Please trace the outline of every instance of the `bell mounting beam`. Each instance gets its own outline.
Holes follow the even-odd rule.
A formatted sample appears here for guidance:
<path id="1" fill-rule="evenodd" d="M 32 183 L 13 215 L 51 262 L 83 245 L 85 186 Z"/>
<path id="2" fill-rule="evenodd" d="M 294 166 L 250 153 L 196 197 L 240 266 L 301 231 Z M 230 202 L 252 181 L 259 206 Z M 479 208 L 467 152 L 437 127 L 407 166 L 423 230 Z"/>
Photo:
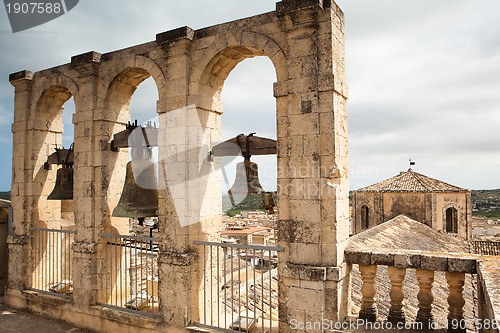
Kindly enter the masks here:
<path id="1" fill-rule="evenodd" d="M 277 140 L 257 136 L 253 135 L 256 133 L 251 133 L 248 135 L 240 134 L 213 147 L 212 152 L 212 156 L 238 156 L 243 155 L 247 161 L 252 155 L 272 155 L 277 154 Z"/>
<path id="2" fill-rule="evenodd" d="M 69 165 L 73 165 L 74 163 L 74 154 L 73 145 L 71 145 L 69 149 L 61 148 L 63 149 L 55 148 L 56 151 L 50 155 L 49 156 L 44 164 L 44 168 L 45 170 L 49 170 L 51 169 L 51 165 L 53 164 L 62 165 L 60 164 Z"/>
<path id="3" fill-rule="evenodd" d="M 128 148 L 132 146 L 142 146 L 151 147 L 158 146 L 158 128 L 156 128 L 156 124 L 152 124 L 149 122 L 144 126 L 138 124 L 136 119 L 134 124 L 129 122 L 126 126 L 126 129 L 113 135 L 113 139 L 111 142 L 111 150 L 115 151 L 120 148 Z M 139 128 L 143 131 L 134 131 Z"/>

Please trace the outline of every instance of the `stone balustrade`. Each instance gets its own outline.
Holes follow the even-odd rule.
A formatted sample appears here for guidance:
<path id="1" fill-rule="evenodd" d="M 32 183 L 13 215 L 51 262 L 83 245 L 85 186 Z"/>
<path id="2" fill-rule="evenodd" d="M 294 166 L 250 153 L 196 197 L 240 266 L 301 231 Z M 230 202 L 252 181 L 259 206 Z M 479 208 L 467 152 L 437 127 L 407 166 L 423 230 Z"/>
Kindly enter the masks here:
<path id="1" fill-rule="evenodd" d="M 345 254 L 347 263 L 358 264 L 363 284 L 361 290 L 362 302 L 358 318 L 369 321 L 386 320 L 394 324 L 406 321 L 404 303 L 405 295 L 403 289 L 403 285 L 407 269 L 414 268 L 418 286 L 418 310 L 416 321 L 422 322 L 424 327 L 429 328 L 434 321 L 432 310 L 432 305 L 434 298 L 432 291 L 435 271 L 445 271 L 449 294 L 447 299 L 448 303 L 448 327 L 457 326 L 451 324 L 462 321 L 464 317 L 463 309 L 465 304 L 463 293 L 465 278 L 465 274 L 476 274 L 476 269 L 478 257 L 474 255 L 446 253 L 435 253 L 423 251 L 390 251 L 370 249 L 348 249 Z M 378 265 L 386 265 L 390 283 L 390 308 L 387 318 L 377 318 L 377 307 L 375 279 L 377 274 Z M 465 328 L 459 328 L 455 330 L 448 330 L 455 332 L 465 332 Z"/>

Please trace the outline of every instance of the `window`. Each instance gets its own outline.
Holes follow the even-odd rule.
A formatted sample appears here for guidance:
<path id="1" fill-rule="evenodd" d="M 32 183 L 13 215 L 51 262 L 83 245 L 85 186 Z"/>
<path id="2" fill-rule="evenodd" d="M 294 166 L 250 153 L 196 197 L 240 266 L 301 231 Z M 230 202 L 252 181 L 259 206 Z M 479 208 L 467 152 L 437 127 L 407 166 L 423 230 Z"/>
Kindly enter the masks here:
<path id="1" fill-rule="evenodd" d="M 369 227 L 369 209 L 366 205 L 361 207 L 361 228 L 364 229 L 368 229 Z"/>
<path id="2" fill-rule="evenodd" d="M 458 212 L 456 208 L 451 207 L 447 209 L 446 210 L 446 232 L 453 233 L 458 233 Z"/>

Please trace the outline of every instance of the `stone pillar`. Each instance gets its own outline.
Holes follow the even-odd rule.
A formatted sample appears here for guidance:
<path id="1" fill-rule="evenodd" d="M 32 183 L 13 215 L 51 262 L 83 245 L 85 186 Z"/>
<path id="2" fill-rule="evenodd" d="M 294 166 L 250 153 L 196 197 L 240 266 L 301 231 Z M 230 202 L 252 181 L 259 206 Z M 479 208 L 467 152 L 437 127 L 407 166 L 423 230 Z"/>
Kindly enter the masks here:
<path id="1" fill-rule="evenodd" d="M 279 78 L 274 88 L 277 99 L 278 177 L 278 244 L 285 248 L 285 252 L 279 254 L 278 272 L 280 276 L 279 297 L 280 332 L 289 332 L 291 320 L 316 322 L 325 319 L 341 322 L 348 314 L 350 306 L 350 266 L 345 264 L 343 256 L 345 244 L 349 233 L 347 137 L 347 113 L 346 109 L 347 91 L 345 80 L 344 45 L 344 19 L 342 11 L 333 2 L 284 0 L 277 3 L 277 15 L 287 41 L 287 78 Z"/>
<path id="2" fill-rule="evenodd" d="M 97 303 L 100 290 L 102 276 L 100 269 L 101 260 L 99 256 L 98 247 L 99 218 L 104 213 L 95 210 L 95 197 L 101 186 L 96 180 L 94 164 L 96 155 L 95 151 L 96 145 L 94 139 L 94 126 L 93 119 L 97 101 L 98 72 L 101 55 L 95 51 L 71 57 L 71 66 L 80 73 L 76 81 L 79 87 L 78 96 L 75 96 L 75 114 L 73 118 L 74 130 L 74 188 L 73 192 L 74 214 L 76 229 L 75 239 L 72 246 L 73 256 L 72 269 L 74 290 L 73 294 L 75 304 L 84 309 Z"/>
<path id="3" fill-rule="evenodd" d="M 433 321 L 432 308 L 432 303 L 434 298 L 432 292 L 432 284 L 434 280 L 434 271 L 416 269 L 416 276 L 419 286 L 419 291 L 417 295 L 417 298 L 419 302 L 419 308 L 416 319 L 418 322 L 422 322 L 426 328 L 429 328 L 430 323 Z"/>
<path id="4" fill-rule="evenodd" d="M 11 201 L 13 216 L 13 235 L 9 235 L 7 239 L 8 244 L 9 262 L 8 290 L 6 296 L 6 302 L 11 305 L 15 306 L 14 299 L 10 299 L 9 295 L 20 294 L 21 291 L 30 287 L 30 271 L 29 267 L 30 247 L 29 243 L 30 211 L 28 208 L 28 165 L 30 158 L 28 151 L 28 122 L 31 104 L 33 81 L 34 74 L 29 71 L 23 71 L 9 75 L 9 79 L 11 83 L 15 88 L 14 111 L 14 123 L 12 124 L 13 144 L 12 178 L 11 191 Z"/>
<path id="5" fill-rule="evenodd" d="M 463 290 L 465 279 L 465 273 L 446 272 L 446 276 L 448 284 L 449 290 L 448 302 L 449 306 L 448 323 L 448 332 L 465 332 L 466 330 L 459 327 L 464 327 L 462 322 L 464 319 L 463 312 L 463 308 L 465 304 L 465 300 L 463 296 Z M 455 327 L 457 329 L 452 329 Z"/>
<path id="6" fill-rule="evenodd" d="M 202 294 L 203 282 L 203 266 L 208 263 L 203 262 L 203 246 L 193 244 L 193 240 L 217 240 L 217 231 L 221 229 L 222 223 L 220 212 L 221 202 L 220 178 L 214 173 L 216 165 L 207 158 L 211 142 L 220 140 L 220 112 L 198 105 L 199 98 L 190 95 L 190 85 L 197 83 L 189 81 L 193 64 L 190 53 L 194 32 L 190 27 L 184 27 L 157 35 L 157 43 L 163 49 L 167 63 L 165 71 L 168 75 L 165 97 L 158 102 L 158 110 L 160 117 L 159 150 L 160 187 L 159 198 L 159 226 L 162 239 L 160 246 L 159 263 L 160 275 L 159 279 L 160 311 L 166 322 L 179 327 L 184 327 L 191 322 L 200 322 L 200 315 L 204 310 Z"/>
<path id="7" fill-rule="evenodd" d="M 363 283 L 361 290 L 362 296 L 362 304 L 359 313 L 359 318 L 362 319 L 373 322 L 377 319 L 376 294 L 375 281 L 377 269 L 377 265 L 359 265 L 361 276 Z"/>
<path id="8" fill-rule="evenodd" d="M 391 285 L 391 289 L 389 295 L 391 300 L 390 304 L 391 304 L 388 317 L 388 321 L 394 323 L 405 322 L 405 315 L 403 307 L 404 294 L 403 287 L 403 282 L 405 277 L 406 269 L 389 266 L 388 269 L 388 274 L 390 279 Z"/>

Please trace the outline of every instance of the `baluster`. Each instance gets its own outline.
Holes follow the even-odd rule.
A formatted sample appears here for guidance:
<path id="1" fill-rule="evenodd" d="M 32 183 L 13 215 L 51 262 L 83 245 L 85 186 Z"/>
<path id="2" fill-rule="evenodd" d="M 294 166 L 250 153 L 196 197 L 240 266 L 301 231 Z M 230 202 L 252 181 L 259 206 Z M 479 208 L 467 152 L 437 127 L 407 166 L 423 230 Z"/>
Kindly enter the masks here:
<path id="1" fill-rule="evenodd" d="M 403 288 L 403 282 L 405 277 L 406 269 L 389 266 L 388 269 L 388 274 L 390 279 L 391 285 L 391 289 L 389 295 L 391 300 L 390 304 L 391 304 L 388 317 L 388 321 L 394 323 L 405 322 L 405 314 L 403 308 L 404 293 Z"/>
<path id="2" fill-rule="evenodd" d="M 376 277 L 377 269 L 377 265 L 359 265 L 359 268 L 361 275 L 363 283 L 361 290 L 362 296 L 362 303 L 361 307 L 358 318 L 373 322 L 376 321 L 377 314 L 376 301 L 375 297 L 376 293 L 374 282 Z"/>
<path id="3" fill-rule="evenodd" d="M 432 309 L 432 303 L 434 298 L 432 292 L 432 284 L 434 280 L 434 271 L 416 269 L 416 276 L 419 286 L 419 291 L 417 295 L 417 298 L 419 302 L 419 309 L 417 314 L 416 321 L 423 323 L 424 327 L 428 329 L 433 320 Z"/>
<path id="4" fill-rule="evenodd" d="M 463 307 L 465 304 L 465 300 L 463 296 L 463 290 L 465 278 L 465 273 L 446 272 L 446 276 L 449 288 L 448 305 L 449 303 L 448 326 L 448 332 L 465 332 L 463 323 L 464 318 L 463 315 Z"/>

